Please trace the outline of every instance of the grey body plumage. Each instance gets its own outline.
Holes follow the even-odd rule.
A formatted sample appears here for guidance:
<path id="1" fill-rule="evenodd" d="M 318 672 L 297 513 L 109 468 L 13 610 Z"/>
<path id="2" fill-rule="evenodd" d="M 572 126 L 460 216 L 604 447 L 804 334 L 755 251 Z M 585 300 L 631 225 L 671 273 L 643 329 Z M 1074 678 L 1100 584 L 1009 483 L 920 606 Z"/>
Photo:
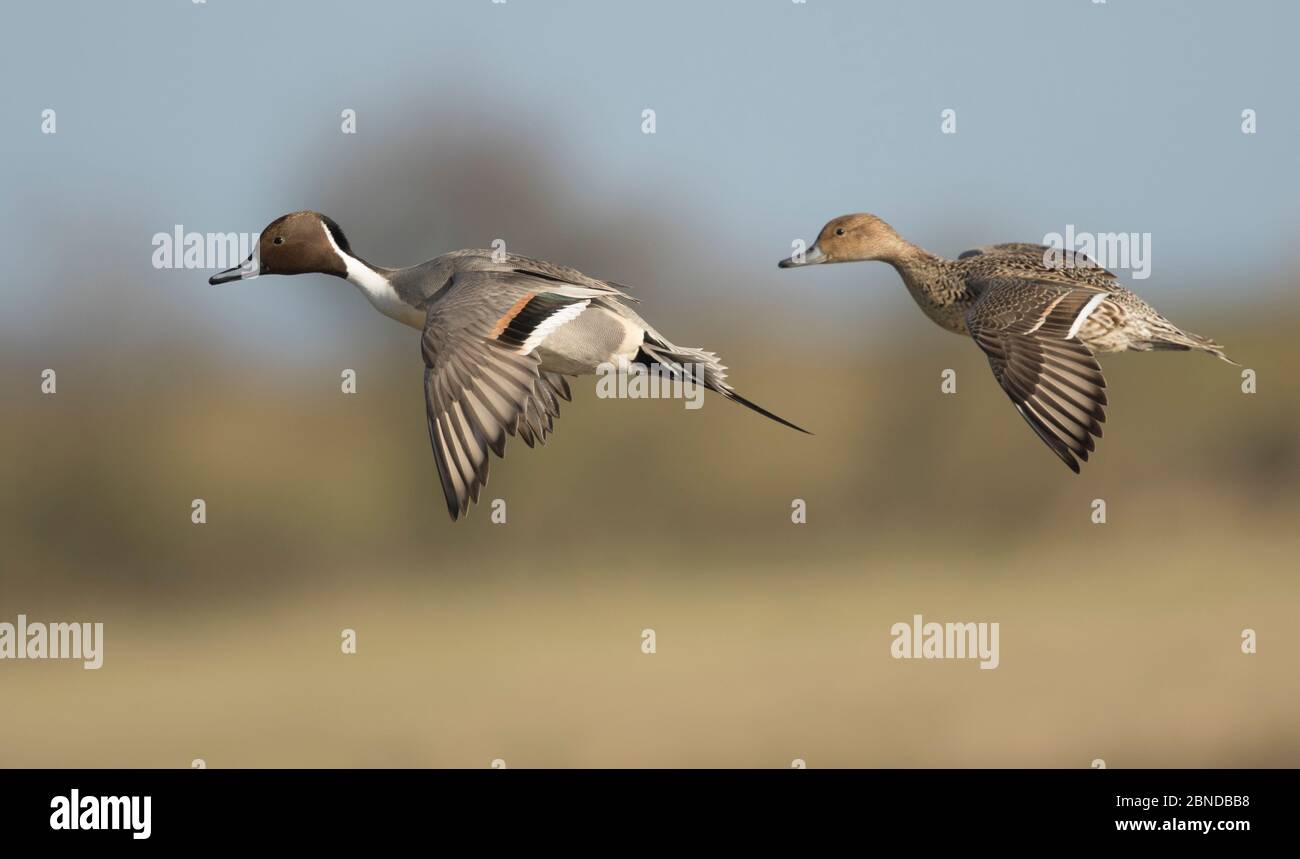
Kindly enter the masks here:
<path id="1" fill-rule="evenodd" d="M 654 359 L 669 376 L 693 375 L 702 386 L 798 431 L 805 431 L 741 397 L 726 381 L 726 369 L 712 352 L 675 346 L 630 308 L 637 301 L 619 284 L 587 276 L 576 269 L 546 261 L 484 249 L 457 250 L 405 269 L 374 266 L 354 254 L 337 224 L 316 212 L 295 212 L 273 221 L 262 233 L 257 250 L 244 265 L 211 277 L 214 284 L 258 274 L 324 273 L 346 278 L 383 314 L 421 331 L 428 430 L 448 511 L 454 520 L 465 514 L 488 480 L 490 452 L 503 457 L 506 437 L 517 434 L 528 446 L 545 441 L 571 391 L 565 377 L 595 373 L 602 366 Z"/>

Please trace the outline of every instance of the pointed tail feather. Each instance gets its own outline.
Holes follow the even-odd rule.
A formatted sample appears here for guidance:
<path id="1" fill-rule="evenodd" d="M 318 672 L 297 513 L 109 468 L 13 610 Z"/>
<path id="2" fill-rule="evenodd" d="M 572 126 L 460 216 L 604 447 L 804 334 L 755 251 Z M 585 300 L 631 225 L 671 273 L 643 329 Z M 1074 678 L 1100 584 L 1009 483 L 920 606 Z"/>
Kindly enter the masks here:
<path id="1" fill-rule="evenodd" d="M 805 434 L 813 435 L 811 432 L 767 410 L 744 397 L 728 386 L 712 389 L 729 400 L 738 403 L 764 416 L 785 426 Z"/>
<path id="2" fill-rule="evenodd" d="M 1226 355 L 1222 347 L 1213 340 L 1209 338 L 1202 337 L 1198 335 L 1188 335 L 1197 342 L 1196 348 L 1215 356 L 1235 366 L 1241 367 L 1241 365 Z"/>
<path id="3" fill-rule="evenodd" d="M 739 394 L 726 383 L 726 368 L 716 354 L 705 350 L 675 346 L 652 331 L 646 330 L 637 362 L 645 364 L 657 363 L 675 375 L 687 372 L 707 388 L 772 420 L 797 431 L 811 435 L 808 431 L 759 406 Z"/>
<path id="4" fill-rule="evenodd" d="M 1156 350 L 1191 350 L 1202 351 L 1215 356 L 1235 366 L 1241 366 L 1239 363 L 1228 357 L 1221 346 L 1212 339 L 1188 332 L 1178 331 L 1178 335 L 1151 342 L 1151 349 Z"/>

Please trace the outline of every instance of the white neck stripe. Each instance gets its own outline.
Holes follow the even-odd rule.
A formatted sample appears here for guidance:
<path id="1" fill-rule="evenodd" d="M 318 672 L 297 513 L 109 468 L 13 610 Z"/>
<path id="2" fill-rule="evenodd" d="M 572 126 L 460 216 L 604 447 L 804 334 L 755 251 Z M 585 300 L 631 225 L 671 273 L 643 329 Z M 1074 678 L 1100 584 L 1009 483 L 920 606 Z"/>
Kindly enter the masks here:
<path id="1" fill-rule="evenodd" d="M 328 227 L 322 222 L 321 226 L 331 247 L 344 263 L 346 271 L 346 279 L 355 286 L 359 288 L 374 307 L 386 316 L 413 327 L 422 328 L 425 320 L 423 312 L 403 302 L 387 277 L 343 250 L 337 243 Z"/>

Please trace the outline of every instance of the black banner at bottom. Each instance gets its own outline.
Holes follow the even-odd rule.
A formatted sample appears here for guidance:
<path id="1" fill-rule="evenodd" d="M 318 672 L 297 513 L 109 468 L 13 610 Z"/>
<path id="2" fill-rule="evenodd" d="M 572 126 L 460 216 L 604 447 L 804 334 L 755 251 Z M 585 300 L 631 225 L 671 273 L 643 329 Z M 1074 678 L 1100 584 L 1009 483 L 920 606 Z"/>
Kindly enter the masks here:
<path id="1" fill-rule="evenodd" d="M 969 843 L 1054 843 L 1096 838 L 1180 847 L 1194 841 L 1227 848 L 1257 834 L 1282 836 L 1297 784 L 1296 771 L 1286 770 L 547 770 L 0 770 L 0 821 L 7 847 L 17 840 L 80 846 L 263 844 L 277 841 L 328 846 L 460 835 L 498 842 L 514 837 L 536 844 L 562 838 L 574 843 L 617 835 L 626 845 L 678 833 L 736 843 L 785 836 L 850 834 L 869 839 L 896 833 Z"/>

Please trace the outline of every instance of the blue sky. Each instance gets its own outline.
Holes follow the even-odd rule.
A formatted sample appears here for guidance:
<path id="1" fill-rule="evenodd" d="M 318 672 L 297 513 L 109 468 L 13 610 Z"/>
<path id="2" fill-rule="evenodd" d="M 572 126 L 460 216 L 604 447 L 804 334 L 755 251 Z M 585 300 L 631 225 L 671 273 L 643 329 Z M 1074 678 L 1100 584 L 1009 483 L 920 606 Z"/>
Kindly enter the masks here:
<path id="1" fill-rule="evenodd" d="M 255 2 L 26 3 L 9 11 L 0 128 L 5 139 L 3 231 L 9 247 L 0 330 L 21 342 L 66 333 L 69 311 L 106 313 L 122 336 L 149 337 L 157 327 L 180 324 L 221 331 L 242 349 L 303 316 L 301 288 L 213 295 L 200 273 L 152 271 L 150 237 L 179 223 L 200 231 L 255 230 L 286 210 L 326 207 L 345 227 L 359 251 L 381 263 L 410 263 L 459 246 L 487 244 L 497 216 L 515 250 L 585 266 L 613 279 L 649 278 L 666 295 L 705 271 L 704 302 L 748 294 L 779 303 L 793 276 L 817 277 L 814 309 L 833 313 L 837 297 L 888 275 L 881 267 L 839 266 L 827 272 L 778 273 L 773 264 L 835 214 L 871 210 L 932 251 L 948 254 L 991 241 L 1032 240 L 1065 229 L 1152 233 L 1153 277 L 1137 284 L 1150 298 L 1225 290 L 1235 300 L 1277 290 L 1297 263 L 1297 63 L 1292 37 L 1300 20 L 1295 4 L 1248 2 L 851 2 L 844 0 L 705 2 Z M 546 199 L 520 204 L 487 167 L 483 194 L 408 181 L 391 157 L 503 146 L 545 171 Z M 611 260 L 582 246 L 586 226 L 644 217 L 665 221 L 674 229 L 671 248 L 650 233 L 637 257 Z M 332 298 L 307 313 L 319 325 L 348 325 Z M 343 108 L 358 111 L 358 134 L 338 132 Z M 39 133 L 44 108 L 57 109 L 57 135 Z M 1258 134 L 1241 134 L 1241 110 L 1257 110 Z M 956 110 L 957 134 L 940 134 L 941 110 Z M 641 110 L 656 110 L 657 134 L 641 134 Z M 481 212 L 464 217 L 468 194 Z"/>

